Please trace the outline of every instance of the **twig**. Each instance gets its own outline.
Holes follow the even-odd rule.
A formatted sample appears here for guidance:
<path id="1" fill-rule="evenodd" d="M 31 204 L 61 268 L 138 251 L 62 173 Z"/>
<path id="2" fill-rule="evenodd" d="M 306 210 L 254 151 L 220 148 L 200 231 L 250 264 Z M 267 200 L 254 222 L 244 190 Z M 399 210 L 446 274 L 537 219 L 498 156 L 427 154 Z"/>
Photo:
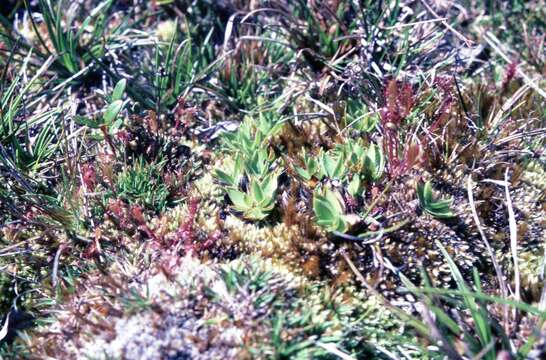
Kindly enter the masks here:
<path id="1" fill-rule="evenodd" d="M 57 276 L 60 258 L 61 255 L 65 248 L 65 244 L 61 244 L 57 250 L 56 254 L 55 255 L 52 273 L 52 284 L 54 288 L 56 287 L 57 283 Z"/>
<path id="2" fill-rule="evenodd" d="M 320 347 L 332 354 L 344 360 L 355 360 L 355 358 L 339 350 L 334 344 L 330 343 L 325 343 L 318 341 L 315 344 Z"/>
<path id="3" fill-rule="evenodd" d="M 332 232 L 337 236 L 346 240 L 357 241 L 361 245 L 367 245 L 375 243 L 381 240 L 384 234 L 390 233 L 395 231 L 405 226 L 411 219 L 405 219 L 387 228 L 382 227 L 377 231 L 369 231 L 361 234 L 357 236 L 353 236 L 336 231 Z"/>
<path id="4" fill-rule="evenodd" d="M 0 250 L 0 255 L 11 250 L 20 246 L 24 245 L 25 243 L 32 242 L 40 238 L 40 236 L 35 236 L 30 238 L 11 245 L 5 247 L 1 249 Z"/>

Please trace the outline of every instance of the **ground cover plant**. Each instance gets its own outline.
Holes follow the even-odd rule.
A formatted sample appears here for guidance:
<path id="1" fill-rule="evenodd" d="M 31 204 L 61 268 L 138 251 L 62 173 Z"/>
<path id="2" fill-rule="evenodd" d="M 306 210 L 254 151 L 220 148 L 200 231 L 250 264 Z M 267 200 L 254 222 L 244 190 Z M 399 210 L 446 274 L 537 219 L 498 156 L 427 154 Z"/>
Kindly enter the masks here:
<path id="1" fill-rule="evenodd" d="M 0 359 L 542 359 L 546 357 L 546 174 L 545 170 L 546 110 L 546 7 L 541 0 L 474 1 L 216 0 L 5 0 L 0 7 Z"/>

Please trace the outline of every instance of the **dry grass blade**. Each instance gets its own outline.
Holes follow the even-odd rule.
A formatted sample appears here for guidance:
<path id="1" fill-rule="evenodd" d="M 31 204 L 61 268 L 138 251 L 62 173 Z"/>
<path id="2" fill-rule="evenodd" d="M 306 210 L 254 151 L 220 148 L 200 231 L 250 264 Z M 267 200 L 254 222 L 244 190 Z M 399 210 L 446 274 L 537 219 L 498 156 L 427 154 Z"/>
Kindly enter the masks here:
<path id="1" fill-rule="evenodd" d="M 425 0 L 421 0 L 421 2 L 430 13 L 436 18 L 435 20 L 441 21 L 442 25 L 447 29 L 452 32 L 460 39 L 465 42 L 465 44 L 469 47 L 473 46 L 471 45 L 474 43 L 450 25 L 443 19 L 427 4 Z"/>
<path id="2" fill-rule="evenodd" d="M 58 248 L 55 254 L 52 272 L 52 283 L 53 287 L 56 287 L 58 279 L 58 277 L 57 276 L 60 262 L 60 258 L 62 253 L 66 247 L 63 243 Z"/>
<path id="3" fill-rule="evenodd" d="M 241 12 L 237 12 L 230 17 L 228 22 L 226 26 L 223 45 L 223 49 L 224 53 L 228 53 L 230 49 L 228 45 L 230 40 L 231 39 L 235 24 L 236 19 L 238 16 L 242 16 L 244 14 Z"/>
<path id="4" fill-rule="evenodd" d="M 2 327 L 2 329 L 0 329 L 0 341 L 1 341 L 7 336 L 9 327 L 9 319 L 11 312 L 8 312 L 4 323 Z"/>
<path id="5" fill-rule="evenodd" d="M 467 190 L 468 198 L 471 209 L 472 215 L 481 237 L 484 244 L 485 245 L 494 267 L 497 278 L 502 296 L 506 298 L 508 294 L 507 286 L 502 271 L 494 253 L 482 227 L 480 221 L 476 208 L 473 195 L 472 188 L 472 181 L 471 176 L 468 176 L 467 181 Z M 504 325 L 506 330 L 508 330 L 509 324 L 508 306 L 506 304 L 504 307 Z"/>
<path id="6" fill-rule="evenodd" d="M 520 88 L 508 99 L 507 99 L 493 118 L 494 113 L 490 114 L 492 118 L 488 122 L 492 124 L 493 127 L 497 127 L 504 117 L 507 112 L 516 110 L 519 106 L 523 105 L 521 103 L 516 105 L 519 99 L 521 99 L 527 92 L 530 88 L 528 84 L 526 84 Z"/>
<path id="7" fill-rule="evenodd" d="M 515 297 L 516 301 L 521 301 L 521 296 L 520 292 L 521 290 L 521 285 L 519 264 L 517 250 L 518 246 L 517 241 L 518 241 L 517 226 L 511 198 L 508 185 L 508 167 L 505 172 L 504 187 L 505 188 L 506 204 L 508 212 L 509 219 L 510 237 L 510 245 L 514 267 Z"/>
<path id="8" fill-rule="evenodd" d="M 324 349 L 330 353 L 344 360 L 354 360 L 356 359 L 348 354 L 347 354 L 340 350 L 333 344 L 329 343 L 324 343 L 319 341 L 315 343 L 317 344 L 316 345 Z"/>

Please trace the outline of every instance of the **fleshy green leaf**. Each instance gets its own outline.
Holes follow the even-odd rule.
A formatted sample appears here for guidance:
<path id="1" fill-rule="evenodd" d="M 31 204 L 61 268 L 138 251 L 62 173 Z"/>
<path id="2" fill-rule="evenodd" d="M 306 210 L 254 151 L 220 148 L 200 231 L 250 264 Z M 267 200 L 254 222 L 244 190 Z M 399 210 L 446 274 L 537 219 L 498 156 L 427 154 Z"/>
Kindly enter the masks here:
<path id="1" fill-rule="evenodd" d="M 112 102 L 108 107 L 104 114 L 103 119 L 105 124 L 109 126 L 116 118 L 121 110 L 123 106 L 123 102 L 122 100 L 119 100 Z"/>
<path id="2" fill-rule="evenodd" d="M 334 160 L 328 155 L 327 154 L 323 154 L 322 159 L 322 164 L 325 174 L 329 177 L 333 177 L 334 171 L 335 173 L 336 164 Z"/>
<path id="3" fill-rule="evenodd" d="M 264 194 L 265 197 L 273 198 L 274 196 L 275 191 L 277 188 L 277 175 L 278 174 L 274 173 L 265 178 L 262 183 L 262 190 Z"/>
<path id="4" fill-rule="evenodd" d="M 365 160 L 364 159 L 365 172 L 367 176 L 370 180 L 378 180 L 382 176 L 384 169 L 385 164 L 385 160 L 381 151 L 377 145 L 372 145 L 367 149 Z"/>
<path id="5" fill-rule="evenodd" d="M 315 213 L 317 224 L 329 231 L 339 231 L 344 232 L 347 228 L 347 224 L 344 219 L 342 201 L 339 195 L 329 189 L 324 189 L 323 194 L 318 190 L 315 192 L 313 200 L 313 208 Z"/>
<path id="6" fill-rule="evenodd" d="M 221 170 L 217 169 L 215 171 L 215 176 L 223 182 L 229 185 L 234 186 L 236 185 L 234 179 L 229 175 Z"/>
<path id="7" fill-rule="evenodd" d="M 420 204 L 424 211 L 435 217 L 444 219 L 454 217 L 454 213 L 451 211 L 450 206 L 452 205 L 453 199 L 434 199 L 431 183 L 428 181 L 424 184 L 417 184 L 417 194 Z"/>
<path id="8" fill-rule="evenodd" d="M 333 191 L 328 188 L 327 188 L 325 189 L 324 190 L 324 196 L 335 213 L 339 214 L 340 215 L 344 213 L 344 210 L 343 201 L 341 197 L 338 193 Z"/>
<path id="9" fill-rule="evenodd" d="M 264 212 L 260 209 L 253 208 L 243 214 L 243 218 L 244 217 L 251 220 L 262 220 L 267 217 L 267 213 Z"/>
<path id="10" fill-rule="evenodd" d="M 310 173 L 306 170 L 303 169 L 299 167 L 295 167 L 294 169 L 299 176 L 303 179 L 307 181 L 308 181 L 312 178 L 311 177 Z"/>
<path id="11" fill-rule="evenodd" d="M 250 192 L 253 202 L 258 203 L 262 202 L 264 200 L 264 196 L 260 183 L 256 180 L 251 180 L 250 185 Z"/>
<path id="12" fill-rule="evenodd" d="M 347 191 L 348 191 L 350 195 L 354 197 L 355 196 L 359 195 L 360 188 L 361 182 L 359 176 L 354 176 L 350 183 L 348 185 Z"/>
<path id="13" fill-rule="evenodd" d="M 126 87 L 127 81 L 126 79 L 121 79 L 123 80 L 118 81 L 113 91 L 112 96 L 112 102 L 118 101 L 121 100 Z"/>
<path id="14" fill-rule="evenodd" d="M 327 200 L 321 196 L 315 195 L 313 203 L 314 212 L 317 217 L 317 223 L 320 225 L 326 225 L 324 226 L 330 225 L 334 222 L 336 217 Z"/>
<path id="15" fill-rule="evenodd" d="M 241 209 L 245 209 L 247 206 L 246 198 L 246 194 L 240 191 L 233 189 L 227 189 L 227 192 L 230 199 L 236 208 Z"/>
<path id="16" fill-rule="evenodd" d="M 424 186 L 423 191 L 423 196 L 425 204 L 428 204 L 432 202 L 432 188 L 431 183 L 427 181 Z"/>

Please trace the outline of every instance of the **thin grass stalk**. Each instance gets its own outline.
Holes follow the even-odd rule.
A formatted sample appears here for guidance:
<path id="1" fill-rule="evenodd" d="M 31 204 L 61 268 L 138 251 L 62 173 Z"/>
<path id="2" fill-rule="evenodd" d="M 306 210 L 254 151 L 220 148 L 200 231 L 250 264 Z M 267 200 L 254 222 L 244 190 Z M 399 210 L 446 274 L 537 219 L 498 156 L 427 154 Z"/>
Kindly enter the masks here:
<path id="1" fill-rule="evenodd" d="M 508 167 L 505 171 L 504 188 L 505 188 L 506 204 L 508 211 L 509 218 L 510 238 L 510 246 L 513 260 L 514 264 L 514 275 L 515 293 L 515 297 L 516 301 L 521 301 L 521 284 L 519 264 L 517 250 L 517 244 L 518 238 L 517 229 L 517 225 L 508 186 Z M 516 313 L 516 319 L 519 319 L 519 314 Z"/>
<path id="2" fill-rule="evenodd" d="M 508 296 L 508 292 L 506 283 L 504 279 L 504 276 L 493 251 L 482 227 L 477 213 L 472 191 L 472 181 L 470 175 L 467 179 L 467 192 L 473 218 L 475 222 L 483 242 L 487 250 L 493 264 L 497 278 L 499 282 L 500 289 L 502 296 L 506 298 Z M 506 304 L 504 307 L 504 324 L 505 330 L 508 330 L 509 324 L 508 307 Z"/>

